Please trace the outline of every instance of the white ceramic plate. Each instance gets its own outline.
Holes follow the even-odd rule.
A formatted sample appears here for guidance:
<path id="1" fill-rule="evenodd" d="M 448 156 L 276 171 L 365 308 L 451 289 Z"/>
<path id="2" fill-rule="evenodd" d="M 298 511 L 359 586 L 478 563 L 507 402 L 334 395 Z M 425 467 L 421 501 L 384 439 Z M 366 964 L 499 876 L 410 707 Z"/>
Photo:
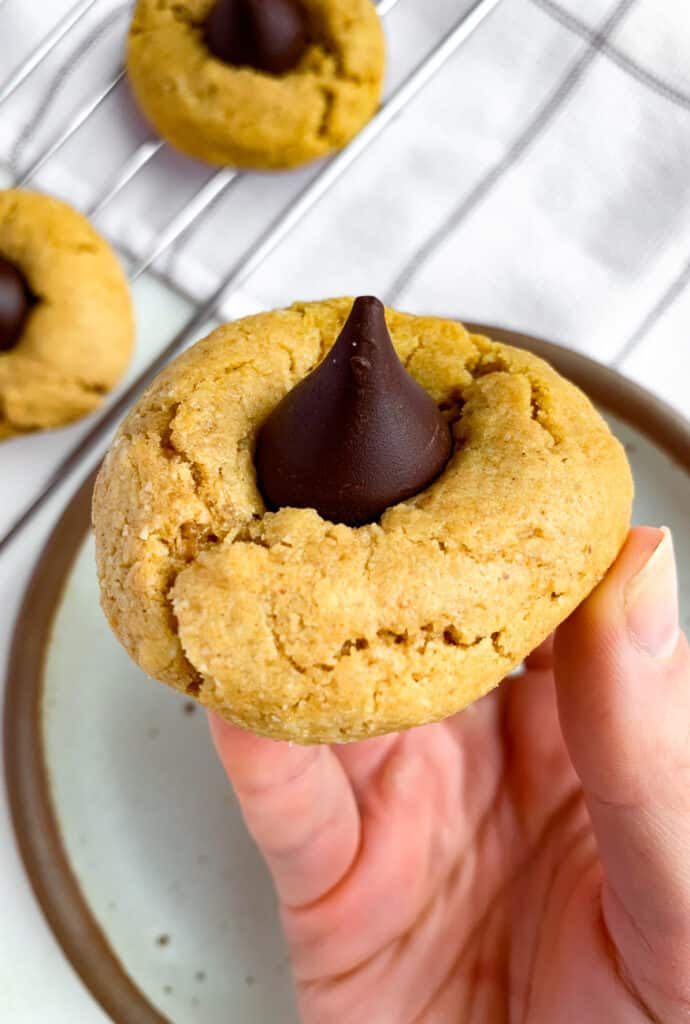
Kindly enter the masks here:
<path id="1" fill-rule="evenodd" d="M 297 1021 L 287 959 L 269 878 L 243 826 L 234 798 L 212 751 L 202 710 L 179 694 L 145 679 L 114 640 L 99 608 L 91 537 L 84 539 L 88 515 L 88 484 L 70 506 L 44 554 L 19 622 L 11 665 L 6 716 L 9 782 L 16 830 L 33 885 L 62 945 L 92 992 L 116 1021 L 130 1024 L 167 1020 L 180 1024 L 268 1024 Z M 635 521 L 671 526 L 679 557 L 683 615 L 690 616 L 690 436 L 687 426 L 653 398 L 585 359 L 514 335 L 511 339 L 546 353 L 557 366 L 619 416 L 606 415 L 626 446 L 636 477 Z M 620 414 L 638 423 L 637 428 L 621 421 Z"/>

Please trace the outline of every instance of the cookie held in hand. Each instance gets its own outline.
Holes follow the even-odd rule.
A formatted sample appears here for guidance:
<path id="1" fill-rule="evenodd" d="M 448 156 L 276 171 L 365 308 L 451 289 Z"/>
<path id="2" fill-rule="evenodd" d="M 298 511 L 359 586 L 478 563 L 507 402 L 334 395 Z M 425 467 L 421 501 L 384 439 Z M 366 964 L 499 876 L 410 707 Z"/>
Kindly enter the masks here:
<path id="1" fill-rule="evenodd" d="M 128 38 L 127 55 L 128 77 L 141 110 L 161 136 L 181 152 L 211 164 L 263 169 L 281 169 L 300 165 L 323 156 L 349 142 L 374 114 L 380 102 L 386 58 L 381 21 L 371 0 L 138 0 Z"/>
<path id="2" fill-rule="evenodd" d="M 146 672 L 188 693 L 230 721 L 267 736 L 307 743 L 355 740 L 440 719 L 460 710 L 494 687 L 577 606 L 603 576 L 627 535 L 633 486 L 623 450 L 586 397 L 538 357 L 467 332 L 460 323 L 385 311 L 369 300 L 335 299 L 254 316 L 220 328 L 169 365 L 129 414 L 111 448 L 97 482 L 93 503 L 103 607 L 118 638 Z M 389 359 L 387 326 L 398 361 Z M 293 436 L 284 437 L 275 425 L 288 424 Z"/>
<path id="3" fill-rule="evenodd" d="M 121 377 L 130 359 L 134 340 L 134 316 L 128 285 L 114 252 L 83 215 L 66 204 L 46 195 L 17 189 L 0 191 L 0 440 L 33 431 L 62 426 L 96 410 Z"/>

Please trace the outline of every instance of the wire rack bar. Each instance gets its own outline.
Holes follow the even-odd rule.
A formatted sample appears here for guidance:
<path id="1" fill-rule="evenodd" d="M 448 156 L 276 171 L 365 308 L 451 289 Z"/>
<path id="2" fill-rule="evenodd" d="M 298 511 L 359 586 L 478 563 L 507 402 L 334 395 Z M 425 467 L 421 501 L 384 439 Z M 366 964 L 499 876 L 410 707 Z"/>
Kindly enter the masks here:
<path id="1" fill-rule="evenodd" d="M 125 162 L 114 177 L 106 191 L 100 199 L 86 211 L 88 216 L 95 218 L 105 209 L 134 178 L 137 174 L 147 166 L 165 145 L 162 139 L 151 138 L 140 145 Z"/>
<path id="2" fill-rule="evenodd" d="M 166 363 L 183 348 L 193 334 L 215 316 L 219 308 L 259 266 L 395 118 L 443 66 L 502 0 L 477 0 L 435 48 L 420 63 L 349 146 L 336 155 L 306 187 L 288 209 L 276 218 L 230 273 L 210 299 L 199 307 L 169 343 L 104 412 L 82 439 L 59 463 L 35 499 L 20 514 L 0 540 L 0 554 L 9 545 L 58 487 L 92 452 Z"/>
<path id="3" fill-rule="evenodd" d="M 150 251 L 135 267 L 130 273 L 130 281 L 135 282 L 184 232 L 188 230 L 214 201 L 240 179 L 241 175 L 237 170 L 226 168 L 213 175 L 171 221 L 167 227 L 160 233 Z"/>
<path id="4" fill-rule="evenodd" d="M 400 0 L 380 0 L 376 5 L 380 17 L 386 16 L 397 4 Z"/>
<path id="5" fill-rule="evenodd" d="M 59 43 L 78 21 L 99 0 L 79 0 L 64 16 L 58 23 L 41 41 L 36 48 L 7 79 L 0 87 L 0 105 L 6 101 L 33 72 Z"/>
<path id="6" fill-rule="evenodd" d="M 116 88 L 125 76 L 125 70 L 121 69 L 113 79 L 99 90 L 93 98 L 76 112 L 59 135 L 48 147 L 23 173 L 17 183 L 18 188 L 26 185 L 38 172 L 77 132 L 82 126 Z"/>

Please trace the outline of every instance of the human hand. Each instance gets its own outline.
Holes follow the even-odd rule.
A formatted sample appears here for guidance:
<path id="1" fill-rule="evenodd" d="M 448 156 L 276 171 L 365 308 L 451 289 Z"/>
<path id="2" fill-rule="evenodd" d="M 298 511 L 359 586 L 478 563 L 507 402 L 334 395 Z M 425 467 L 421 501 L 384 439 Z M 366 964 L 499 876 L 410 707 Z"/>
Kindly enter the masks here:
<path id="1" fill-rule="evenodd" d="M 502 1020 L 527 1024 L 673 1024 L 690 1021 L 690 652 L 678 629 L 675 569 L 670 536 L 652 528 L 637 528 L 604 582 L 557 632 L 555 646 L 547 642 L 528 659 L 525 672 L 449 721 L 351 745 L 304 748 L 258 738 L 212 717 L 212 734 L 249 826 L 273 874 L 291 954 L 301 1013 L 306 1024 L 491 1024 Z"/>

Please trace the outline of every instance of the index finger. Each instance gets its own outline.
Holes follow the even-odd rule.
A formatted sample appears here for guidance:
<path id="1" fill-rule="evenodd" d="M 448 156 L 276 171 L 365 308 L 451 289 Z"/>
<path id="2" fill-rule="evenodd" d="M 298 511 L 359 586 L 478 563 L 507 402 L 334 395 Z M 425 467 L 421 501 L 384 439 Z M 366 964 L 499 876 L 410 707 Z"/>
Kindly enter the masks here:
<path id="1" fill-rule="evenodd" d="M 269 867 L 282 903 L 293 908 L 314 903 L 332 889 L 345 875 L 355 859 L 360 841 L 360 819 L 352 789 L 342 766 L 327 746 L 304 747 L 258 737 L 209 713 L 209 721 L 214 744 L 239 801 L 246 824 Z"/>

